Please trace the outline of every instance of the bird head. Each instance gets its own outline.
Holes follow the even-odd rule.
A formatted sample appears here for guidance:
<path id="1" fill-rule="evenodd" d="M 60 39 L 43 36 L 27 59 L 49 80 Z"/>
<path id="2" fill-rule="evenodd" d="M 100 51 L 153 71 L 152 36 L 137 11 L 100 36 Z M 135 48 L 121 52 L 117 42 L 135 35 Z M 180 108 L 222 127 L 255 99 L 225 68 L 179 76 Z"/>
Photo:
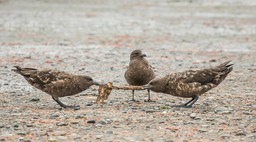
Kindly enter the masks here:
<path id="1" fill-rule="evenodd" d="M 133 50 L 135 51 L 131 52 L 130 56 L 130 60 L 134 60 L 133 59 L 146 57 L 146 55 L 141 52 L 143 51 L 139 50 Z"/>
<path id="2" fill-rule="evenodd" d="M 101 84 L 97 82 L 92 79 L 91 77 L 87 76 L 78 76 L 79 84 L 80 87 L 88 89 L 86 88 L 88 88 L 93 85 L 99 86 Z"/>
<path id="3" fill-rule="evenodd" d="M 165 85 L 166 85 L 164 81 L 165 80 L 159 79 L 154 79 L 152 80 L 147 84 L 143 86 L 145 88 L 143 89 L 148 89 L 153 91 L 156 92 L 164 92 L 165 90 Z"/>

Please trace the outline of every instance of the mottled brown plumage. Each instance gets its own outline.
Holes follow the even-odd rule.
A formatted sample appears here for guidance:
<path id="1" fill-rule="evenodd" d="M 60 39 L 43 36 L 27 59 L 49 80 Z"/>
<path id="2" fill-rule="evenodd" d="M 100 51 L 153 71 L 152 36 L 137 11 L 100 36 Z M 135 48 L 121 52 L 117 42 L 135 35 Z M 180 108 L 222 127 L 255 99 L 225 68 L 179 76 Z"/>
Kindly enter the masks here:
<path id="1" fill-rule="evenodd" d="M 27 81 L 30 84 L 36 88 L 52 96 L 53 99 L 62 107 L 71 107 L 73 106 L 68 106 L 59 101 L 59 97 L 69 96 L 77 94 L 89 88 L 90 86 L 95 85 L 99 85 L 97 82 L 93 81 L 93 80 L 90 76 L 76 75 L 70 74 L 62 71 L 50 70 L 44 70 L 40 71 L 36 69 L 32 68 L 22 68 L 18 66 L 14 66 L 16 69 L 11 70 L 17 73 L 21 74 Z"/>
<path id="2" fill-rule="evenodd" d="M 228 62 L 223 63 L 218 66 L 212 68 L 197 70 L 188 70 L 183 72 L 173 73 L 159 79 L 155 79 L 151 81 L 146 85 L 144 87 L 151 90 L 155 92 L 160 92 L 168 94 L 175 96 L 186 98 L 192 98 L 190 101 L 180 106 L 187 107 L 192 107 L 193 104 L 198 100 L 199 96 L 203 94 L 213 88 L 219 85 L 233 69 L 232 64 L 231 65 L 229 60 Z"/>
<path id="3" fill-rule="evenodd" d="M 130 61 L 129 66 L 124 75 L 126 80 L 130 85 L 134 85 L 138 86 L 145 85 L 151 80 L 154 78 L 155 78 L 155 76 L 154 72 L 152 68 L 149 64 L 148 61 L 143 57 L 147 57 L 146 56 L 145 54 L 142 54 L 141 50 L 134 50 L 130 55 Z M 148 90 L 148 101 L 151 101 L 150 96 L 150 90 Z M 132 101 L 136 101 L 134 99 L 134 90 L 132 90 Z"/>

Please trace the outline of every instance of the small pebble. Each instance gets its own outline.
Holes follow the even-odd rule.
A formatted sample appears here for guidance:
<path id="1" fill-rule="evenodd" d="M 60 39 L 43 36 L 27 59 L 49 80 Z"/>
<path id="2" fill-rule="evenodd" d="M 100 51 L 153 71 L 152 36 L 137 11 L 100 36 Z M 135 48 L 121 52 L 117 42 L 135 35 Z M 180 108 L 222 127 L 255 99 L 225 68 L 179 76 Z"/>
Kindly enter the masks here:
<path id="1" fill-rule="evenodd" d="M 80 106 L 76 106 L 75 105 L 74 110 L 80 110 Z"/>
<path id="2" fill-rule="evenodd" d="M 33 98 L 29 100 L 33 102 L 37 102 L 41 99 L 37 98 Z"/>
<path id="3" fill-rule="evenodd" d="M 99 123 L 94 126 L 98 127 L 102 127 L 103 125 L 104 124 L 99 124 Z"/>
<path id="4" fill-rule="evenodd" d="M 190 116 L 190 118 L 195 119 L 197 116 L 197 114 L 195 113 L 191 113 Z"/>
<path id="5" fill-rule="evenodd" d="M 14 125 L 12 126 L 16 128 L 20 126 L 18 124 L 14 124 Z"/>
<path id="6" fill-rule="evenodd" d="M 33 127 L 35 125 L 31 124 L 26 124 L 27 127 Z"/>
<path id="7" fill-rule="evenodd" d="M 246 132 L 244 131 L 239 131 L 235 133 L 235 136 L 246 136 Z"/>
<path id="8" fill-rule="evenodd" d="M 58 126 L 68 126 L 68 124 L 64 122 L 59 122 L 55 124 Z"/>
<path id="9" fill-rule="evenodd" d="M 214 109 L 214 112 L 220 114 L 231 114 L 233 110 L 232 108 L 224 107 L 218 107 Z"/>
<path id="10" fill-rule="evenodd" d="M 105 133 L 109 134 L 113 134 L 113 131 L 108 131 Z"/>
<path id="11" fill-rule="evenodd" d="M 104 135 L 96 135 L 96 139 L 101 139 L 103 136 Z"/>
<path id="12" fill-rule="evenodd" d="M 18 135 L 26 135 L 28 133 L 24 131 L 20 131 L 20 132 L 15 133 Z"/>
<path id="13" fill-rule="evenodd" d="M 153 110 L 147 110 L 144 112 L 149 113 L 153 113 L 157 111 L 155 110 L 151 109 Z"/>
<path id="14" fill-rule="evenodd" d="M 6 126 L 4 124 L 0 124 L 0 128 L 4 128 Z"/>
<path id="15" fill-rule="evenodd" d="M 79 122 L 77 121 L 72 121 L 69 123 L 74 124 L 79 124 Z"/>
<path id="16" fill-rule="evenodd" d="M 78 115 L 74 117 L 76 118 L 74 119 L 86 118 L 82 115 Z"/>
<path id="17" fill-rule="evenodd" d="M 222 135 L 221 138 L 225 139 L 229 139 L 230 137 L 230 135 Z"/>
<path id="18" fill-rule="evenodd" d="M 51 114 L 50 118 L 55 118 L 59 117 L 59 114 Z"/>
<path id="19" fill-rule="evenodd" d="M 95 124 L 97 122 L 94 120 L 88 120 L 87 123 L 90 123 Z"/>
<path id="20" fill-rule="evenodd" d="M 88 103 L 84 106 L 92 106 L 94 104 L 92 103 Z"/>

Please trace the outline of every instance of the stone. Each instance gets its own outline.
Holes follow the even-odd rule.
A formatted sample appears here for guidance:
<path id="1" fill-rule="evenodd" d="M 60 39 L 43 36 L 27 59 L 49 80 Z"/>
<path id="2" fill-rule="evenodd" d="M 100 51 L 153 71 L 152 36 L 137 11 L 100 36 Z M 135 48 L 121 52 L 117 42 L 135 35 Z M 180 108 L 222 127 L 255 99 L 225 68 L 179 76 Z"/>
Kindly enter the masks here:
<path id="1" fill-rule="evenodd" d="M 92 106 L 94 104 L 92 103 L 88 103 L 84 106 Z"/>
<path id="2" fill-rule="evenodd" d="M 69 123 L 74 124 L 79 124 L 79 121 L 72 121 Z"/>
<path id="3" fill-rule="evenodd" d="M 101 139 L 103 136 L 104 135 L 96 135 L 96 139 Z"/>
<path id="4" fill-rule="evenodd" d="M 28 133 L 24 131 L 20 131 L 15 134 L 20 135 L 26 135 Z"/>
<path id="5" fill-rule="evenodd" d="M 76 118 L 74 119 L 77 119 L 86 118 L 82 115 L 78 115 L 74 117 Z"/>
<path id="6" fill-rule="evenodd" d="M 233 111 L 233 109 L 228 107 L 218 107 L 214 109 L 214 112 L 220 114 L 231 114 Z"/>
<path id="7" fill-rule="evenodd" d="M 63 122 L 59 122 L 55 124 L 58 126 L 68 126 L 68 123 Z"/>
<path id="8" fill-rule="evenodd" d="M 248 111 L 243 111 L 243 114 L 248 115 L 252 115 L 252 112 Z"/>
<path id="9" fill-rule="evenodd" d="M 31 124 L 26 124 L 27 127 L 33 127 L 35 125 Z"/>
<path id="10" fill-rule="evenodd" d="M 102 127 L 103 125 L 104 124 L 99 124 L 99 123 L 94 126 L 98 127 Z"/>
<path id="11" fill-rule="evenodd" d="M 33 102 L 37 102 L 41 99 L 37 98 L 33 98 L 29 100 Z"/>
<path id="12" fill-rule="evenodd" d="M 209 131 L 206 129 L 199 129 L 198 132 L 202 133 L 207 132 Z"/>
<path id="13" fill-rule="evenodd" d="M 55 118 L 59 117 L 59 114 L 51 114 L 50 118 Z"/>
<path id="14" fill-rule="evenodd" d="M 144 111 L 147 113 L 152 113 L 157 112 L 157 110 L 151 109 L 147 110 Z"/>
<path id="15" fill-rule="evenodd" d="M 5 126 L 5 124 L 0 124 L 0 128 L 4 128 Z"/>
<path id="16" fill-rule="evenodd" d="M 110 119 L 104 119 L 98 122 L 98 123 L 103 125 L 112 123 L 112 120 Z"/>
<path id="17" fill-rule="evenodd" d="M 113 134 L 113 131 L 110 130 L 105 133 L 109 134 Z"/>
<path id="18" fill-rule="evenodd" d="M 49 138 L 47 142 L 57 142 L 57 140 L 53 138 L 50 138 L 50 140 Z"/>
<path id="19" fill-rule="evenodd" d="M 74 106 L 74 108 L 72 109 L 76 110 L 80 110 L 80 106 Z"/>
<path id="20" fill-rule="evenodd" d="M 192 113 L 188 116 L 190 116 L 190 118 L 194 119 L 198 116 L 197 115 L 196 113 Z"/>
<path id="21" fill-rule="evenodd" d="M 66 141 L 67 139 L 67 137 L 65 136 L 58 136 L 56 137 L 60 140 L 62 140 Z"/>
<path id="22" fill-rule="evenodd" d="M 99 121 L 98 123 L 103 125 L 108 124 L 104 121 Z"/>
<path id="23" fill-rule="evenodd" d="M 94 120 L 88 120 L 87 123 L 90 123 L 95 124 L 97 122 Z"/>
<path id="24" fill-rule="evenodd" d="M 246 136 L 246 132 L 242 130 L 238 131 L 235 133 L 235 136 Z"/>
<path id="25" fill-rule="evenodd" d="M 221 138 L 225 139 L 229 139 L 230 137 L 230 135 L 224 134 L 225 135 L 221 135 Z"/>
<path id="26" fill-rule="evenodd" d="M 18 124 L 14 124 L 13 126 L 14 128 L 18 128 L 20 126 Z"/>

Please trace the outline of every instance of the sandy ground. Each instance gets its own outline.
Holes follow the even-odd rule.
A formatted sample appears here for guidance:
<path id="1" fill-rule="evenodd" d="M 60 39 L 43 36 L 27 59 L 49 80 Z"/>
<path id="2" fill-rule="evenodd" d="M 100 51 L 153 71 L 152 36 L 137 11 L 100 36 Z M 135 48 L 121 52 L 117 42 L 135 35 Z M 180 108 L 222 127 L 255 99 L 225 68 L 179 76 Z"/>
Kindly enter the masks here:
<path id="1" fill-rule="evenodd" d="M 149 0 L 132 1 L 126 0 L 78 0 L 74 1 L 62 0 L 53 1 L 49 0 L 0 0 L 0 137 L 0 141 L 46 141 L 50 142 L 63 141 L 155 141 L 163 142 L 180 141 L 227 141 L 238 142 L 243 141 L 252 142 L 256 141 L 256 78 L 256 1 L 252 0 L 163 0 L 159 1 Z M 156 74 L 160 77 L 173 72 L 210 67 L 229 60 L 235 64 L 233 72 L 219 86 L 200 97 L 193 108 L 174 108 L 170 105 L 183 103 L 189 100 L 159 93 L 152 93 L 152 99 L 156 101 L 151 103 L 143 102 L 147 98 L 146 91 L 137 91 L 135 98 L 141 102 L 137 103 L 130 102 L 131 96 L 131 91 L 114 90 L 103 107 L 95 105 L 97 90 L 95 86 L 75 96 L 61 98 L 62 101 L 68 104 L 76 104 L 81 106 L 81 110 L 63 109 L 46 94 L 33 88 L 20 76 L 11 71 L 13 65 L 43 69 L 47 68 L 61 70 L 76 74 L 83 74 L 92 76 L 96 80 L 103 83 L 111 81 L 116 85 L 123 85 L 127 84 L 123 76 L 129 61 L 129 53 L 135 49 L 140 49 L 148 55 L 147 59 L 154 66 Z M 94 120 L 95 124 L 87 123 Z"/>

